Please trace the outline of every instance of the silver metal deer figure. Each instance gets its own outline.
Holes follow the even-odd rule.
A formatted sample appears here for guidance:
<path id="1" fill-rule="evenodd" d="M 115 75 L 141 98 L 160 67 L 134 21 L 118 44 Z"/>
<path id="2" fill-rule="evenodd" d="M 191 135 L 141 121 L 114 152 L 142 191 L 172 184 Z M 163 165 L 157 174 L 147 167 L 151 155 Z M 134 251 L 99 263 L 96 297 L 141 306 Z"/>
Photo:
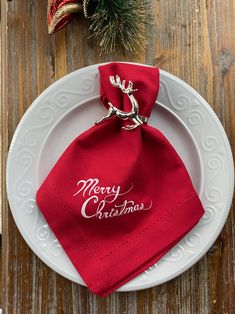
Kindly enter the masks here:
<path id="1" fill-rule="evenodd" d="M 122 127 L 123 129 L 128 130 L 132 130 L 141 125 L 142 124 L 147 122 L 147 118 L 142 116 L 138 115 L 139 108 L 138 103 L 134 96 L 133 97 L 133 92 L 137 91 L 137 89 L 133 89 L 133 84 L 130 80 L 126 88 L 126 80 L 121 81 L 120 76 L 116 75 L 115 79 L 114 76 L 110 76 L 110 81 L 113 86 L 121 89 L 123 93 L 127 94 L 132 105 L 132 108 L 130 112 L 126 112 L 121 110 L 116 107 L 110 102 L 108 102 L 109 107 L 108 112 L 108 114 L 101 119 L 97 121 L 96 120 L 96 124 L 102 123 L 104 121 L 113 117 L 114 116 L 116 116 L 123 120 L 128 120 L 126 119 L 132 120 L 133 124 Z"/>

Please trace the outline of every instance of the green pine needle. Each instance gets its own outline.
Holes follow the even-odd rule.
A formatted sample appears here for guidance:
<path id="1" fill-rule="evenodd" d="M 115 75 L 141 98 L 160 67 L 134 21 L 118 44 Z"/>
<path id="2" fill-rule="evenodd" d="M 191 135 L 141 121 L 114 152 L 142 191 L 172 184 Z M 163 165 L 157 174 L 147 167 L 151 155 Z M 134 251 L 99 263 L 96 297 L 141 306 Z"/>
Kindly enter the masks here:
<path id="1" fill-rule="evenodd" d="M 91 22 L 90 27 L 92 34 L 97 40 L 100 46 L 105 53 L 109 53 L 119 49 L 120 48 L 132 53 L 140 49 L 143 49 L 143 45 L 145 41 L 146 26 L 150 20 L 150 16 L 147 12 L 147 8 L 148 0 L 90 0 L 88 9 L 90 13 L 89 17 Z"/>

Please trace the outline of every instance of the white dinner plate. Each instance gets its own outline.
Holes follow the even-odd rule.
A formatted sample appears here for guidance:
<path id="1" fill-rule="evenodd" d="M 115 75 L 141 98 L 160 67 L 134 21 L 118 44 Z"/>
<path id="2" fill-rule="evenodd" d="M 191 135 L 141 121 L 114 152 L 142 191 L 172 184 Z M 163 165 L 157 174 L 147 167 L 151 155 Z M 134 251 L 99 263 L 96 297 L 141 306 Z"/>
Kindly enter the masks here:
<path id="1" fill-rule="evenodd" d="M 99 82 L 98 65 L 93 65 L 74 72 L 57 81 L 42 93 L 29 108 L 20 122 L 15 133 L 10 147 L 7 165 L 7 189 L 10 206 L 16 223 L 25 240 L 38 257 L 54 270 L 63 276 L 80 284 L 85 285 L 80 276 L 61 247 L 42 215 L 35 202 L 36 191 L 41 183 L 66 147 L 74 138 L 93 125 L 94 121 L 103 116 L 107 112 L 99 100 Z M 230 146 L 223 128 L 214 112 L 202 97 L 193 89 L 175 76 L 161 70 L 160 75 L 160 90 L 157 101 L 152 113 L 149 124 L 161 130 L 173 145 L 183 160 L 191 176 L 192 180 L 206 211 L 199 223 L 166 255 L 162 259 L 140 275 L 120 288 L 119 291 L 127 291 L 143 289 L 163 283 L 177 276 L 189 268 L 203 256 L 217 238 L 226 220 L 231 204 L 233 192 L 234 174 L 233 161 Z"/>

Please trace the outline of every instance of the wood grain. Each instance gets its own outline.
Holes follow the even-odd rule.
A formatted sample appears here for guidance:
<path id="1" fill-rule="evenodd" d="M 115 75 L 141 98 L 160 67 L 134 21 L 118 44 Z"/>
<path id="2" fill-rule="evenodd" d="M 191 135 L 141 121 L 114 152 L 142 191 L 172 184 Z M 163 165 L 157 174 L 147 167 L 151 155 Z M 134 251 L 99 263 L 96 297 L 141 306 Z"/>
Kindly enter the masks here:
<path id="1" fill-rule="evenodd" d="M 151 7 L 154 17 L 155 26 L 148 33 L 145 52 L 137 56 L 111 55 L 101 56 L 93 40 L 88 40 L 87 21 L 82 18 L 75 20 L 64 30 L 52 37 L 47 36 L 46 17 L 46 1 L 26 0 L 16 0 L 7 4 L 5 0 L 2 0 L 2 97 L 1 120 L 2 152 L 2 187 L 5 187 L 5 167 L 7 152 L 13 133 L 23 114 L 37 96 L 53 82 L 67 73 L 90 64 L 113 60 L 128 60 L 156 65 L 180 77 L 194 87 L 211 105 L 218 115 L 226 130 L 234 153 L 235 145 L 235 66 L 234 62 L 235 54 L 234 28 L 235 24 L 235 0 L 152 0 Z M 234 206 L 231 211 L 223 231 L 211 249 L 196 265 L 179 277 L 165 284 L 148 290 L 126 293 L 115 293 L 104 299 L 92 294 L 85 288 L 66 280 L 43 264 L 33 253 L 22 238 L 15 225 L 8 207 L 5 188 L 2 191 L 3 229 L 2 249 L 3 283 L 3 295 L 2 306 L 6 313 L 96 313 L 100 314 L 111 313 L 140 313 L 181 314 L 198 313 L 235 314 L 235 264 L 235 235 Z"/>

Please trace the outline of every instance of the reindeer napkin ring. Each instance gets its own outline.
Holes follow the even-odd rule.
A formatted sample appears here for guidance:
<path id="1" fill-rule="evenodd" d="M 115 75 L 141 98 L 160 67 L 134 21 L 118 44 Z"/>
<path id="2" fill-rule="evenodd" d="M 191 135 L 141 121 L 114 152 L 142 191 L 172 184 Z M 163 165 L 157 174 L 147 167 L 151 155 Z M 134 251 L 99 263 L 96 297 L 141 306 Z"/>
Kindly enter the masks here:
<path id="1" fill-rule="evenodd" d="M 132 105 L 132 109 L 130 112 L 126 112 L 121 110 L 116 107 L 110 102 L 108 102 L 109 107 L 108 112 L 108 114 L 101 119 L 95 122 L 95 124 L 99 124 L 106 120 L 110 119 L 114 116 L 116 116 L 123 120 L 130 120 L 134 123 L 133 124 L 127 125 L 121 128 L 127 130 L 132 130 L 141 125 L 144 123 L 147 123 L 148 118 L 140 115 L 138 114 L 139 108 L 138 103 L 134 96 L 133 97 L 133 92 L 137 91 L 137 89 L 133 89 L 133 84 L 130 80 L 127 87 L 126 86 L 126 82 L 124 79 L 122 82 L 120 78 L 117 74 L 116 77 L 112 76 L 109 77 L 110 81 L 111 84 L 115 87 L 117 87 L 121 89 L 123 93 L 127 94 Z"/>

